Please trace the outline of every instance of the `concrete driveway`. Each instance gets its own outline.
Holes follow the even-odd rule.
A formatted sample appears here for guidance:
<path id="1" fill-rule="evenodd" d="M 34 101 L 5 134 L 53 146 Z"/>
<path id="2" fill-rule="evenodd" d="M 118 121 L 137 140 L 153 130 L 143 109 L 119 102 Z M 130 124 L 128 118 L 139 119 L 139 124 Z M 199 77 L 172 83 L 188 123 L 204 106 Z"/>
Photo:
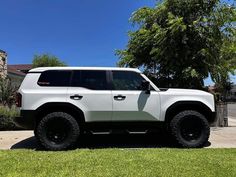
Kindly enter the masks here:
<path id="1" fill-rule="evenodd" d="M 112 137 L 108 135 L 104 136 L 98 135 L 88 137 L 81 145 L 78 145 L 78 148 L 106 148 L 110 147 L 123 148 L 153 148 L 168 147 L 172 147 L 171 142 L 166 142 L 166 138 L 163 142 L 163 139 L 159 137 L 156 138 L 148 135 L 144 136 L 140 135 L 136 135 L 132 137 L 128 137 L 123 135 Z M 40 148 L 35 138 L 34 139 L 33 131 L 0 131 L 0 149 L 40 149 Z M 210 137 L 209 142 L 206 146 L 206 148 L 236 148 L 236 127 L 227 127 L 223 128 L 212 128 Z"/>

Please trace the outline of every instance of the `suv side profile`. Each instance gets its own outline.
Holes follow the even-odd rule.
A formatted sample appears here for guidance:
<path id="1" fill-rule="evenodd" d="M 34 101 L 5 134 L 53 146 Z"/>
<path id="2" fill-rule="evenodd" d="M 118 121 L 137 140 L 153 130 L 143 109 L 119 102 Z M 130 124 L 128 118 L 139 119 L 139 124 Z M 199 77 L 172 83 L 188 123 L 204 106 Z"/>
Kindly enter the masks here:
<path id="1" fill-rule="evenodd" d="M 160 129 L 160 125 L 167 128 L 168 131 L 177 143 L 182 146 L 188 148 L 202 147 L 208 140 L 210 133 L 209 125 L 215 120 L 215 104 L 213 95 L 204 91 L 185 89 L 160 89 L 143 74 L 137 69 L 130 68 L 86 67 L 44 67 L 30 70 L 23 81 L 18 91 L 17 98 L 17 104 L 20 108 L 21 112 L 21 116 L 16 118 L 15 122 L 22 127 L 28 129 L 33 129 L 36 137 L 40 144 L 45 148 L 49 150 L 64 150 L 73 146 L 79 139 L 80 135 L 89 132 L 95 134 L 114 133 L 117 129 L 131 133 L 145 133 L 150 130 L 155 130 Z"/>

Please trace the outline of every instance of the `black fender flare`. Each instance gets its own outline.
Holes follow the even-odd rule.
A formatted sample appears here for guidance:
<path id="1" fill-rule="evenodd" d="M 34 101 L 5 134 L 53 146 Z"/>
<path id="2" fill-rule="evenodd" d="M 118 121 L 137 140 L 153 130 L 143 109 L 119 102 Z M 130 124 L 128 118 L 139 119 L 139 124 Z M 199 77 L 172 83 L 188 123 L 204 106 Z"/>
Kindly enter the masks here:
<path id="1" fill-rule="evenodd" d="M 168 109 L 166 111 L 165 118 L 165 122 L 169 122 L 173 117 L 175 115 L 179 112 L 189 109 L 190 110 L 195 110 L 199 112 L 205 116 L 209 123 L 213 123 L 215 120 L 215 112 L 212 112 L 212 111 L 208 106 L 203 103 L 199 101 L 178 101 L 169 106 Z"/>

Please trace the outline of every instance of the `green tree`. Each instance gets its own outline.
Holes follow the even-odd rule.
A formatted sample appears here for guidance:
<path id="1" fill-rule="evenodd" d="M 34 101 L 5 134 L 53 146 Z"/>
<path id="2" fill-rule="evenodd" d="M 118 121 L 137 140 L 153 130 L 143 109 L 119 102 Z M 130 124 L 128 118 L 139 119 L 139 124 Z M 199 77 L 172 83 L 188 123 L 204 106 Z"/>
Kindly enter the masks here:
<path id="1" fill-rule="evenodd" d="M 219 0 L 167 0 L 157 4 L 154 8 L 144 7 L 134 12 L 130 20 L 132 24 L 137 26 L 135 31 L 129 32 L 129 40 L 126 49 L 115 51 L 120 59 L 118 66 L 141 67 L 145 72 L 155 80 L 159 86 L 166 87 L 170 86 L 174 87 L 203 88 L 203 80 L 208 77 L 210 72 L 213 81 L 223 68 L 222 63 L 229 66 L 223 70 L 227 73 L 232 70 L 232 65 L 227 64 L 232 60 L 236 61 L 230 54 L 226 60 L 224 53 L 227 49 L 223 49 L 225 43 L 228 43 L 228 46 L 232 45 L 232 39 L 235 35 L 233 31 L 235 27 L 236 15 L 235 6 L 226 4 L 222 4 Z M 232 48 L 232 53 L 235 52 L 235 48 Z"/>
<path id="2" fill-rule="evenodd" d="M 56 57 L 52 55 L 44 54 L 40 55 L 35 55 L 32 62 L 33 66 L 32 66 L 33 68 L 40 67 L 46 67 L 61 66 L 66 66 L 66 64 L 62 61 Z"/>
<path id="3" fill-rule="evenodd" d="M 229 74 L 235 75 L 236 65 L 236 29 L 233 29 L 232 34 L 233 32 L 233 36 L 230 39 L 224 40 L 220 53 L 220 61 L 221 63 L 213 68 L 211 74 L 212 79 L 215 83 L 216 88 L 218 92 L 222 94 L 222 96 L 226 97 L 228 93 L 232 87 L 232 83 L 233 84 L 230 80 Z"/>

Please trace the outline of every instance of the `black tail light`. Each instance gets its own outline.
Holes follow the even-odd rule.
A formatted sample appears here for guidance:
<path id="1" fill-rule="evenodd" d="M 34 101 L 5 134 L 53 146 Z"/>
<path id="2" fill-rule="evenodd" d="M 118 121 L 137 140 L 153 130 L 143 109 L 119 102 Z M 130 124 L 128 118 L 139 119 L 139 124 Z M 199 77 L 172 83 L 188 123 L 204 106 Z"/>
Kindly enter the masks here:
<path id="1" fill-rule="evenodd" d="M 16 105 L 17 107 L 21 107 L 22 105 L 22 95 L 19 93 L 17 93 L 16 96 Z"/>

